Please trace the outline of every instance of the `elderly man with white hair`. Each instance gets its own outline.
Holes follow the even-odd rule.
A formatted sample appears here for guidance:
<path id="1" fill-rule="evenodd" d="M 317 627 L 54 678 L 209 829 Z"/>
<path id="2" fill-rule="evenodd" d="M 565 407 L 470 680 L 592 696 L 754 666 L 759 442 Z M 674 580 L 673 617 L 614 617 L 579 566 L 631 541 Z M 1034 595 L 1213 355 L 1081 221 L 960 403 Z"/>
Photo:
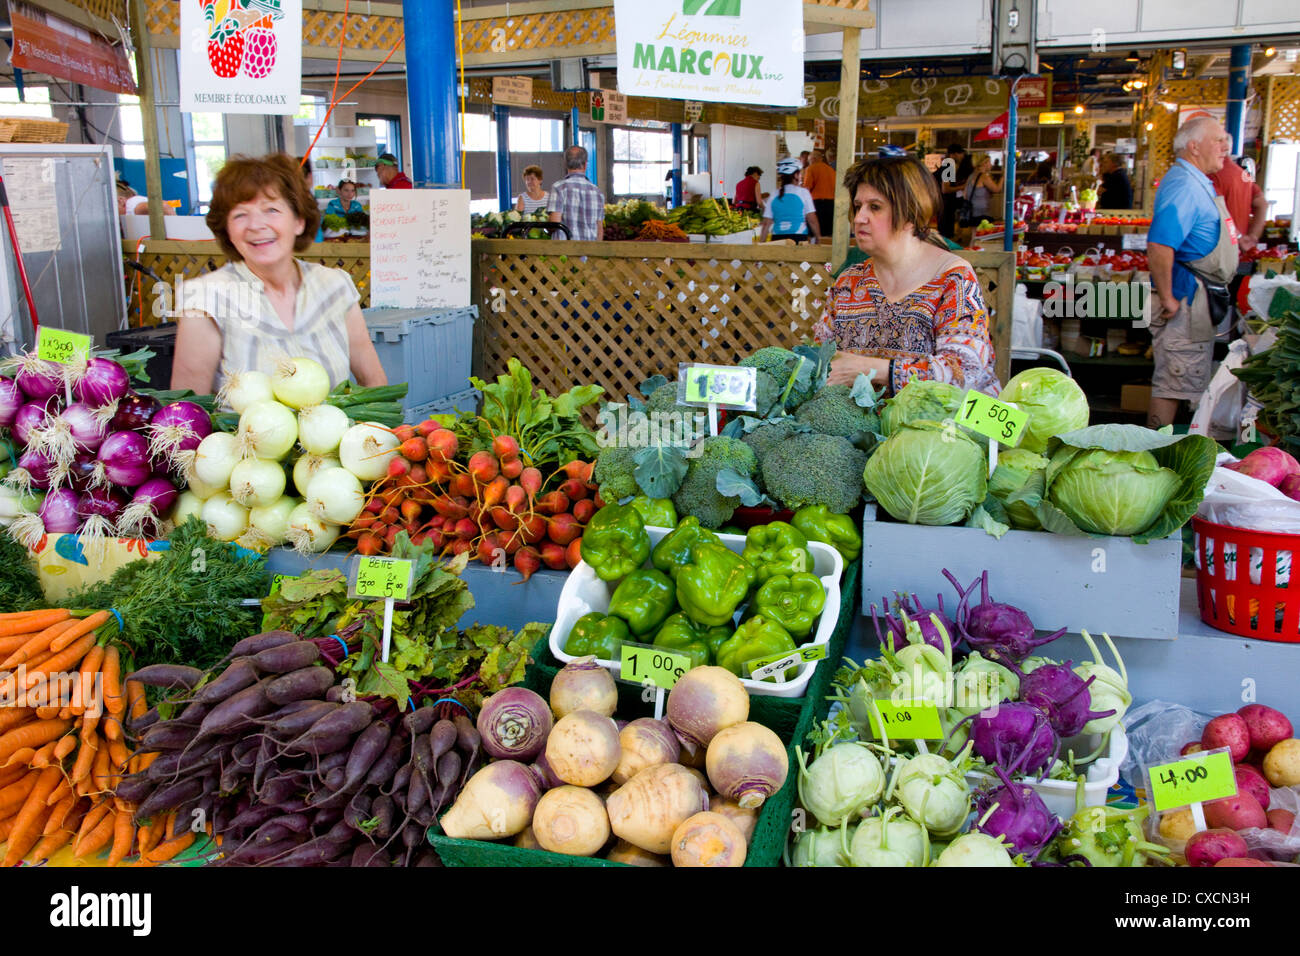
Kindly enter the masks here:
<path id="1" fill-rule="evenodd" d="M 1226 284 L 1234 276 L 1238 261 L 1238 231 L 1208 176 L 1222 168 L 1230 140 L 1222 125 L 1208 115 L 1188 120 L 1176 133 L 1173 144 L 1177 159 L 1160 181 L 1148 236 L 1148 252 L 1154 299 L 1150 308 L 1155 367 L 1148 425 L 1154 429 L 1172 423 L 1182 400 L 1197 400 L 1210 381 L 1216 323 L 1227 300 Z"/>

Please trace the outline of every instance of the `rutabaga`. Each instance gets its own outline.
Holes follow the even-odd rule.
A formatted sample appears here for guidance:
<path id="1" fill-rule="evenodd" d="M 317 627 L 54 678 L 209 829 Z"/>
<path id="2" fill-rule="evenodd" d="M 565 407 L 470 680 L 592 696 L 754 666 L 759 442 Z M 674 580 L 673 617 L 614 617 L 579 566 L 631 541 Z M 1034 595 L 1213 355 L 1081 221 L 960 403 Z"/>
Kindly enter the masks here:
<path id="1" fill-rule="evenodd" d="M 839 826 L 862 813 L 880 799 L 886 783 L 885 773 L 878 758 L 863 744 L 856 742 L 842 742 L 829 747 L 808 766 L 802 752 L 796 747 L 796 754 L 800 762 L 799 793 L 801 804 L 825 826 Z"/>
<path id="2" fill-rule="evenodd" d="M 305 407 L 298 413 L 298 440 L 305 452 L 314 455 L 329 455 L 336 450 L 342 437 L 349 425 L 349 419 L 343 410 L 331 404 L 319 404 Z"/>
<path id="3" fill-rule="evenodd" d="M 230 481 L 230 494 L 235 501 L 248 508 L 270 505 L 283 495 L 286 483 L 284 469 L 280 462 L 257 458 L 246 458 L 239 461 L 232 470 Z"/>
<path id="4" fill-rule="evenodd" d="M 365 496 L 360 480 L 348 470 L 341 467 L 321 470 L 310 481 L 305 499 L 312 514 L 319 519 L 347 526 L 358 517 L 365 505 Z"/>
<path id="5" fill-rule="evenodd" d="M 342 466 L 362 480 L 369 482 L 378 480 L 387 474 L 389 462 L 398 455 L 399 441 L 389 429 L 377 423 L 369 422 L 352 426 L 344 434 L 339 442 L 338 456 Z"/>

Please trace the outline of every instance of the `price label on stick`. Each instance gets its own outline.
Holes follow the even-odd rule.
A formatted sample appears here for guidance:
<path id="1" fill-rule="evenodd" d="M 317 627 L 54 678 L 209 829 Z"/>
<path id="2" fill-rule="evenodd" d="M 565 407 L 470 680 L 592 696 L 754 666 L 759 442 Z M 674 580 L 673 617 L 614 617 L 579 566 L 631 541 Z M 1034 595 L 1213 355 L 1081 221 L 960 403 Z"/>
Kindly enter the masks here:
<path id="1" fill-rule="evenodd" d="M 392 598 L 398 601 L 408 600 L 414 563 L 409 560 L 369 557 L 360 557 L 357 562 L 354 595 L 358 597 L 381 598 Z"/>
<path id="2" fill-rule="evenodd" d="M 876 700 L 869 716 L 872 730 L 877 738 L 895 740 L 936 740 L 944 737 L 937 706 L 926 701 L 913 701 L 896 704 L 885 700 Z M 882 734 L 881 720 L 884 724 Z"/>
<path id="3" fill-rule="evenodd" d="M 961 407 L 955 419 L 956 423 L 1007 446 L 1015 446 L 1019 442 L 1021 435 L 1029 420 L 1029 413 L 978 391 L 970 390 L 963 397 Z"/>
<path id="4" fill-rule="evenodd" d="M 93 342 L 91 336 L 45 326 L 41 326 L 38 331 L 37 355 L 39 359 L 64 364 L 68 363 L 79 357 L 88 359 Z"/>
<path id="5" fill-rule="evenodd" d="M 684 382 L 685 388 L 684 403 L 694 405 L 704 405 L 715 404 L 726 408 L 756 410 L 756 368 L 703 365 L 684 365 L 685 375 Z"/>
<path id="6" fill-rule="evenodd" d="M 620 679 L 641 684 L 648 682 L 669 691 L 687 670 L 691 669 L 691 661 L 687 655 L 678 654 L 656 646 L 624 642 L 621 646 L 620 656 L 621 666 Z"/>
<path id="7" fill-rule="evenodd" d="M 1226 748 L 1198 753 L 1185 759 L 1150 767 L 1148 771 L 1150 800 L 1157 812 L 1180 808 L 1195 803 L 1203 803 L 1235 795 L 1238 791 L 1230 752 Z"/>
<path id="8" fill-rule="evenodd" d="M 750 660 L 744 663 L 743 667 L 749 674 L 750 679 L 761 680 L 774 676 L 789 668 L 797 666 L 801 663 L 820 660 L 826 658 L 826 644 L 808 646 L 791 651 Z"/>

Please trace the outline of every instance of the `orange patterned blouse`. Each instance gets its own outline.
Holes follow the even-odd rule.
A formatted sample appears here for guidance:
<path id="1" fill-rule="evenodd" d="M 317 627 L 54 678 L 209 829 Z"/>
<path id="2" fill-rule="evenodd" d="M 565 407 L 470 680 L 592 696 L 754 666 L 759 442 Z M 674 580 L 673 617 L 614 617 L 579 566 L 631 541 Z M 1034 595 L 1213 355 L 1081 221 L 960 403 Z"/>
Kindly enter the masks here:
<path id="1" fill-rule="evenodd" d="M 865 356 L 890 359 L 889 391 L 896 394 L 912 377 L 944 382 L 997 395 L 1001 388 L 994 371 L 994 353 L 987 311 L 977 277 L 967 262 L 954 263 L 897 302 L 887 301 L 870 260 L 845 269 L 835 282 L 825 311 L 812 332 L 817 343 L 834 339 L 842 350 Z"/>

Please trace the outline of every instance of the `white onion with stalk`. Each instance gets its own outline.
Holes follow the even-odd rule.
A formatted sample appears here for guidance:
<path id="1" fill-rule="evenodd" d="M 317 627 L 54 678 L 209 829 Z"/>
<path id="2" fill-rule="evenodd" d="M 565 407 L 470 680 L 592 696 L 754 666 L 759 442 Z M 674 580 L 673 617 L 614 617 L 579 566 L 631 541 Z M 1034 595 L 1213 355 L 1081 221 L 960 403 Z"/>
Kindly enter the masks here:
<path id="1" fill-rule="evenodd" d="M 196 450 L 196 455 L 192 465 L 192 472 L 200 481 L 203 486 L 214 489 L 228 489 L 231 473 L 234 466 L 239 460 L 236 436 L 225 432 L 214 432 L 203 440 Z"/>
<path id="2" fill-rule="evenodd" d="M 337 457 L 332 455 L 319 456 L 319 455 L 304 454 L 298 458 L 293 467 L 293 483 L 299 495 L 305 498 L 312 478 L 321 471 L 329 468 L 342 467 L 341 463 Z"/>
<path id="3" fill-rule="evenodd" d="M 25 495 L 5 485 L 0 485 L 0 527 L 9 527 L 14 520 L 25 514 L 30 514 L 38 511 L 43 500 L 42 496 L 30 494 Z"/>
<path id="4" fill-rule="evenodd" d="M 311 514 L 308 506 L 305 502 L 296 506 L 291 512 L 286 533 L 286 541 L 300 553 L 319 553 L 328 550 L 339 537 L 341 525 L 321 522 Z"/>
<path id="5" fill-rule="evenodd" d="M 237 414 L 241 415 L 251 405 L 257 402 L 275 400 L 270 376 L 263 372 L 255 370 L 229 371 L 223 368 L 224 382 L 216 397 L 218 403 L 223 406 L 228 406 Z"/>
<path id="6" fill-rule="evenodd" d="M 364 481 L 376 481 L 386 476 L 389 462 L 398 456 L 400 443 L 391 430 L 377 423 L 367 422 L 354 425 L 345 432 L 339 444 L 338 456 L 342 466 Z"/>
<path id="7" fill-rule="evenodd" d="M 365 495 L 360 479 L 342 467 L 322 470 L 313 477 L 309 485 L 306 501 L 312 514 L 319 519 L 342 525 L 349 525 L 359 516 L 365 505 Z"/>
<path id="8" fill-rule="evenodd" d="M 276 361 L 271 377 L 272 390 L 276 400 L 294 409 L 300 409 L 324 402 L 329 393 L 330 385 L 328 373 L 320 363 L 305 357 L 282 357 Z"/>
<path id="9" fill-rule="evenodd" d="M 263 551 L 285 543 L 292 511 L 301 503 L 298 499 L 285 495 L 269 505 L 251 508 L 249 515 L 249 526 L 246 536 L 260 546 L 254 549 Z"/>
<path id="10" fill-rule="evenodd" d="M 289 407 L 276 401 L 255 403 L 247 408 L 240 417 L 236 438 L 236 452 L 241 457 L 255 457 L 271 460 L 280 460 L 288 454 L 297 439 L 297 417 Z"/>
<path id="11" fill-rule="evenodd" d="M 319 404 L 305 407 L 298 412 L 298 442 L 307 454 L 322 456 L 335 452 L 343 435 L 349 426 L 350 420 L 343 410 L 331 404 Z"/>
<path id="12" fill-rule="evenodd" d="M 187 490 L 179 494 L 170 519 L 177 525 L 181 525 L 192 516 L 202 518 L 202 511 L 206 501 L 191 490 Z"/>
<path id="13" fill-rule="evenodd" d="M 235 501 L 247 508 L 270 505 L 283 495 L 286 483 L 284 468 L 280 462 L 257 458 L 244 458 L 232 468 L 230 483 L 230 494 Z"/>
<path id="14" fill-rule="evenodd" d="M 206 500 L 220 492 L 229 490 L 228 478 L 227 483 L 219 486 L 210 485 L 191 469 L 192 473 L 188 477 L 186 482 L 189 490 L 200 500 Z"/>
<path id="15" fill-rule="evenodd" d="M 222 492 L 204 502 L 201 516 L 207 525 L 209 536 L 221 541 L 233 541 L 246 531 L 248 524 L 248 510 L 233 500 L 229 494 Z"/>

